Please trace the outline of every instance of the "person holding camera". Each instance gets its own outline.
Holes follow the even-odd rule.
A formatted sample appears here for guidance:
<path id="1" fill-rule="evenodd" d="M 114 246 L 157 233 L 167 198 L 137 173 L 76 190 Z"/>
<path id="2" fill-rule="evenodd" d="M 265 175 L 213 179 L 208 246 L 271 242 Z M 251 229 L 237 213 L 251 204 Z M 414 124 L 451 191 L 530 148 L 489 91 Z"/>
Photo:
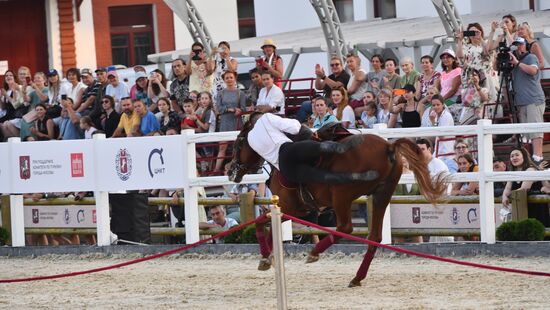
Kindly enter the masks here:
<path id="1" fill-rule="evenodd" d="M 408 128 L 421 127 L 421 116 L 424 112 L 425 106 L 420 104 L 415 100 L 415 96 L 416 90 L 414 86 L 410 84 L 406 84 L 402 89 L 404 92 L 404 94 L 397 98 L 397 99 L 393 106 L 390 119 L 388 123 L 388 128 L 394 128 L 400 118 L 401 127 Z"/>
<path id="2" fill-rule="evenodd" d="M 73 109 L 73 103 L 71 98 L 67 98 L 61 101 L 61 106 L 62 104 L 61 119 L 59 125 L 59 133 L 57 137 L 58 140 L 75 140 L 84 138 L 84 133 L 80 127 L 80 123 L 82 115 L 78 112 Z"/>
<path id="3" fill-rule="evenodd" d="M 213 59 L 207 56 L 204 50 L 204 46 L 199 42 L 192 43 L 189 59 L 186 65 L 186 72 L 189 77 L 189 91 L 206 92 L 212 93 L 213 81 L 214 79 L 215 63 Z"/>
<path id="4" fill-rule="evenodd" d="M 459 117 L 459 125 L 475 125 L 477 121 L 482 118 L 482 112 L 489 99 L 489 91 L 486 86 L 485 88 L 487 79 L 482 70 L 473 69 L 467 84 L 463 85 L 462 98 L 462 102 L 464 106 Z"/>
<path id="5" fill-rule="evenodd" d="M 471 84 L 473 76 L 477 73 L 478 77 L 480 71 L 485 78 L 485 84 L 488 91 L 489 99 L 492 102 L 496 100 L 497 89 L 498 85 L 497 75 L 493 69 L 493 54 L 489 42 L 484 40 L 484 32 L 482 26 L 478 23 L 469 23 L 466 31 L 458 31 L 455 36 L 457 40 L 457 46 L 456 55 L 462 68 L 461 83 L 464 88 Z"/>
<path id="6" fill-rule="evenodd" d="M 217 48 L 213 50 L 215 66 L 214 79 L 214 84 L 212 96 L 215 101 L 218 93 L 223 90 L 226 86 L 222 78 L 222 74 L 227 71 L 232 71 L 237 72 L 237 68 L 238 64 L 237 60 L 230 56 L 230 47 L 229 43 L 225 41 L 220 41 Z"/>
<path id="7" fill-rule="evenodd" d="M 515 94 L 515 105 L 517 109 L 517 115 L 519 123 L 544 123 L 543 115 L 545 110 L 545 95 L 541 85 L 541 74 L 537 57 L 527 52 L 527 41 L 523 38 L 519 37 L 514 40 L 513 45 L 517 46 L 516 53 L 509 52 L 510 56 L 510 63 L 514 66 L 512 70 L 512 83 Z M 539 133 L 533 133 L 525 134 L 525 137 L 532 140 L 533 153 L 532 157 L 537 166 L 543 159 L 543 132 Z"/>
<path id="8" fill-rule="evenodd" d="M 496 21 L 492 21 L 491 26 L 491 31 L 489 35 L 490 49 L 492 50 L 498 47 L 499 42 L 505 42 L 507 47 L 508 46 L 513 43 L 518 34 L 517 33 L 518 27 L 516 18 L 512 15 L 508 14 L 503 16 L 501 22 Z M 495 41 L 494 35 L 499 26 L 502 30 L 502 34 L 499 35 Z"/>

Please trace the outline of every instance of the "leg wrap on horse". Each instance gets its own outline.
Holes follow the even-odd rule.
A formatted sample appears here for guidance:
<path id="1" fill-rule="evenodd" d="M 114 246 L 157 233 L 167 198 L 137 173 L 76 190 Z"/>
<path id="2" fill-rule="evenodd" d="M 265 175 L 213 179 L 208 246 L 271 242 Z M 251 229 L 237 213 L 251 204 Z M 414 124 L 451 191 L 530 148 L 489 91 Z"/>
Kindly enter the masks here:
<path id="1" fill-rule="evenodd" d="M 271 253 L 271 246 L 266 237 L 264 229 L 264 225 L 258 225 L 257 223 L 256 228 L 256 235 L 260 248 L 260 250 L 262 257 L 267 258 Z"/>
<path id="2" fill-rule="evenodd" d="M 341 237 L 330 234 L 321 240 L 315 247 L 312 252 L 315 254 L 319 254 L 322 253 L 328 248 L 341 239 Z"/>
<path id="3" fill-rule="evenodd" d="M 376 252 L 377 248 L 378 247 L 373 247 L 373 250 L 369 247 L 359 268 L 354 279 L 354 280 L 359 282 L 364 279 L 367 275 L 368 270 Z"/>

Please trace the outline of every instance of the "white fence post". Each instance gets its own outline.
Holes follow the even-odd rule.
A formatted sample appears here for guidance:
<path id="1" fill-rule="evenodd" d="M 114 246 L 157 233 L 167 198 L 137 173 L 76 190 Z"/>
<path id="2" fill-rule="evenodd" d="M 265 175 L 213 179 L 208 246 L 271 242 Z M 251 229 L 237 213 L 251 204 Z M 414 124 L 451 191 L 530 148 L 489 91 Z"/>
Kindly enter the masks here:
<path id="1" fill-rule="evenodd" d="M 25 247 L 25 229 L 24 216 L 23 197 L 21 194 L 11 195 L 10 193 L 10 206 L 11 238 L 13 247 Z M 21 139 L 17 137 L 13 137 L 8 139 L 9 148 L 9 158 L 7 159 L 11 163 L 13 163 L 12 156 L 12 151 L 14 144 L 21 143 Z M 9 172 L 13 178 L 15 174 L 16 168 L 12 167 L 9 167 L 10 171 Z M 10 187 L 10 191 L 12 190 Z"/>
<path id="2" fill-rule="evenodd" d="M 10 209 L 11 233 L 12 247 L 25 247 L 25 229 L 24 216 L 23 195 L 10 195 Z"/>
<path id="3" fill-rule="evenodd" d="M 96 214 L 97 246 L 111 246 L 110 216 L 109 211 L 109 201 L 108 192 L 102 191 L 94 191 Z M 97 146 L 100 140 L 106 140 L 106 134 L 96 134 L 93 136 L 94 142 L 94 155 L 95 177 L 96 181 L 95 182 L 96 188 L 98 188 L 98 182 L 100 173 L 102 173 L 99 163 L 99 158 L 104 155 L 99 153 L 99 149 Z"/>
<path id="4" fill-rule="evenodd" d="M 480 226 L 481 242 L 484 242 L 488 244 L 494 244 L 496 240 L 495 216 L 494 195 L 494 186 L 493 182 L 487 182 L 486 179 L 487 173 L 492 173 L 493 149 L 492 134 L 485 134 L 485 127 L 492 124 L 491 120 L 483 119 L 477 122 L 478 156 L 479 172 L 479 191 L 480 213 Z"/>
<path id="5" fill-rule="evenodd" d="M 381 244 L 391 244 L 392 240 L 391 229 L 391 219 L 390 204 L 388 204 L 387 208 L 386 208 L 383 220 L 382 227 L 382 237 Z M 384 123 L 374 124 L 374 129 L 376 134 L 387 140 L 384 136 L 380 134 L 380 130 L 387 129 L 387 124 Z M 369 227 L 369 232 L 371 228 L 372 227 Z M 375 206 L 371 206 L 372 208 Z"/>
<path id="6" fill-rule="evenodd" d="M 196 161 L 196 143 L 189 143 L 189 137 L 195 134 L 193 130 L 187 129 L 182 131 L 182 136 L 185 156 L 184 193 L 184 202 L 186 241 L 187 244 L 198 242 L 200 240 L 199 235 L 199 225 L 198 202 L 198 188 L 190 186 L 190 180 L 197 178 Z"/>
<path id="7" fill-rule="evenodd" d="M 277 309 L 287 309 L 286 280 L 285 274 L 283 246 L 282 233 L 281 220 L 282 214 L 278 205 L 274 205 L 271 210 L 271 224 L 272 230 L 273 250 L 275 269 L 276 288 L 277 298 Z"/>

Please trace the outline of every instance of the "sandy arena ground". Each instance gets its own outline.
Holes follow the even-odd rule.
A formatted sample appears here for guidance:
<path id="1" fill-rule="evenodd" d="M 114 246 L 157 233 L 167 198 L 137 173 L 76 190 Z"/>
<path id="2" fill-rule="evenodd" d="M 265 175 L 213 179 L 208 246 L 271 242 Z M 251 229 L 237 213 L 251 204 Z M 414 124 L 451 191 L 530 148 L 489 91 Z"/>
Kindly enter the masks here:
<path id="1" fill-rule="evenodd" d="M 346 287 L 360 263 L 360 257 L 330 254 L 314 264 L 304 265 L 304 257 L 286 257 L 286 271 L 289 309 L 546 309 L 550 308 L 550 278 L 530 276 L 492 271 L 414 258 L 394 257 L 387 254 L 375 259 L 369 275 L 361 287 L 351 289 Z M 164 258 L 99 273 L 62 279 L 22 283 L 0 284 L 0 308 L 5 309 L 62 309 L 234 309 L 274 309 L 276 305 L 274 271 L 262 272 L 256 270 L 257 260 L 256 255 L 233 255 L 203 256 L 191 254 Z M 69 256 L 50 255 L 36 258 L 0 258 L 0 279 L 6 279 L 55 274 L 105 266 L 123 262 L 139 256 L 105 257 L 95 255 L 79 256 Z M 550 272 L 550 258 L 514 258 L 480 257 L 466 260 L 487 264 Z"/>

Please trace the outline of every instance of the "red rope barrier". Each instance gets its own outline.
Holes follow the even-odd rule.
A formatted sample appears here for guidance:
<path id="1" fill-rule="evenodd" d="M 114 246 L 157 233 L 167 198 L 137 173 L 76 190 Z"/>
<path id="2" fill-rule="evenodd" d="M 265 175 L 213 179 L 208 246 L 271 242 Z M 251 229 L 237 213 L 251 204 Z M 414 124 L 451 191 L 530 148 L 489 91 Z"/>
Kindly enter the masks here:
<path id="1" fill-rule="evenodd" d="M 499 271 L 523 274 L 550 277 L 550 273 L 546 272 L 531 271 L 518 269 L 494 266 L 457 260 L 449 258 L 445 258 L 433 255 L 413 251 L 389 245 L 380 244 L 376 242 L 340 232 L 332 230 L 327 228 L 283 213 L 283 218 L 292 220 L 307 226 L 313 227 L 317 229 L 322 230 L 331 234 L 352 240 L 371 245 L 387 249 L 393 251 L 424 258 L 462 265 Z"/>
<path id="2" fill-rule="evenodd" d="M 254 224 L 258 221 L 262 220 L 267 216 L 263 215 L 256 219 L 240 225 L 233 227 L 228 230 L 206 239 L 170 250 L 130 261 L 109 266 L 69 273 L 45 276 L 39 276 L 26 278 L 12 279 L 6 279 L 0 280 L 0 283 L 29 282 L 32 281 L 45 280 L 68 277 L 99 272 L 131 265 L 165 256 L 186 250 L 188 249 L 210 241 L 227 235 L 235 231 L 242 229 L 247 226 Z"/>

